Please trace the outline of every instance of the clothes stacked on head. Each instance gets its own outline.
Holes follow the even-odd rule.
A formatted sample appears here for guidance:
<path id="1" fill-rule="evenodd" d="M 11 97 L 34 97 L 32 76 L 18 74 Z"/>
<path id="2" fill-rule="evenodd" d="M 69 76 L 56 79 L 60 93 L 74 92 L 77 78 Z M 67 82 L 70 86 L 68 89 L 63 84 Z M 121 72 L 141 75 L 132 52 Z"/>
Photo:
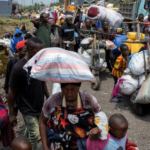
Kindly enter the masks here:
<path id="1" fill-rule="evenodd" d="M 88 66 L 84 61 L 77 53 L 69 51 L 59 48 L 48 48 L 40 51 L 33 57 L 30 59 L 24 67 L 24 68 L 28 73 L 29 77 L 37 79 L 42 81 L 46 81 L 56 83 L 76 83 L 80 82 L 93 81 L 94 79 L 94 77 L 90 70 Z"/>
<path id="2" fill-rule="evenodd" d="M 122 15 L 113 10 L 105 8 L 105 7 L 95 5 L 91 5 L 93 6 L 90 6 L 87 12 L 87 17 L 92 20 L 107 21 L 109 22 L 110 26 L 111 27 L 116 30 L 118 27 L 119 29 L 119 27 L 123 20 L 124 19 Z"/>

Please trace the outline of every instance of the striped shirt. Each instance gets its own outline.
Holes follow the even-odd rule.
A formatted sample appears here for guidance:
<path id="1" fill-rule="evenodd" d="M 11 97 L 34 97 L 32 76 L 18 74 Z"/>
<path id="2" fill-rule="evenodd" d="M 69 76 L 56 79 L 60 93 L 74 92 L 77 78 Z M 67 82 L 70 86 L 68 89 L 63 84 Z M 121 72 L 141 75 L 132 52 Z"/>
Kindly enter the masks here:
<path id="1" fill-rule="evenodd" d="M 112 75 L 118 78 L 122 76 L 123 72 L 122 72 L 117 69 L 120 69 L 125 70 L 127 66 L 127 62 L 123 57 L 121 54 L 116 60 L 114 67 L 112 71 Z"/>

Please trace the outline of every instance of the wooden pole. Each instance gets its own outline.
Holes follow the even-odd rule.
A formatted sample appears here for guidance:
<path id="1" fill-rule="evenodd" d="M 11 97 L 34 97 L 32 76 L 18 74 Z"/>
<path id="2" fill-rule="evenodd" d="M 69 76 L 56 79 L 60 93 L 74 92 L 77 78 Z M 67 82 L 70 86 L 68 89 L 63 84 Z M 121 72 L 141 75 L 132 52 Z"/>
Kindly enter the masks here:
<path id="1" fill-rule="evenodd" d="M 148 60 L 149 70 L 150 72 L 150 45 L 147 41 L 147 45 L 148 55 L 149 53 Z"/>
<path id="2" fill-rule="evenodd" d="M 147 79 L 147 74 L 146 65 L 145 52 L 144 50 L 143 52 L 144 64 L 145 75 L 145 79 Z"/>
<path id="3" fill-rule="evenodd" d="M 137 22 L 124 22 L 122 23 L 129 24 L 139 24 L 150 25 L 150 23 L 139 22 L 135 21 Z"/>
<path id="4" fill-rule="evenodd" d="M 75 18 L 77 14 L 78 10 L 78 6 L 75 7 L 77 8 L 75 8 L 72 20 L 72 24 L 74 24 Z"/>
<path id="5" fill-rule="evenodd" d="M 93 41 L 94 47 L 94 54 L 97 54 L 97 43 L 96 34 L 94 34 L 94 43 Z M 94 62 L 94 66 L 97 66 L 97 59 L 94 55 L 94 60 L 93 58 Z"/>
<path id="6" fill-rule="evenodd" d="M 122 41 L 124 44 L 124 42 L 127 43 L 142 43 L 142 41 Z"/>
<path id="7" fill-rule="evenodd" d="M 67 11 L 67 0 L 64 0 L 64 10 Z"/>
<path id="8" fill-rule="evenodd" d="M 69 12 L 70 8 L 70 0 L 68 0 L 68 4 L 67 7 L 68 5 L 67 9 Z"/>
<path id="9" fill-rule="evenodd" d="M 137 32 L 136 37 L 139 41 L 140 39 L 140 26 L 138 22 L 137 25 Z"/>
<path id="10" fill-rule="evenodd" d="M 105 33 L 97 31 L 94 31 L 82 29 L 79 31 L 83 32 L 81 31 L 87 32 L 96 33 L 104 35 L 110 35 L 114 36 L 115 35 L 117 37 L 119 36 L 114 34 Z"/>

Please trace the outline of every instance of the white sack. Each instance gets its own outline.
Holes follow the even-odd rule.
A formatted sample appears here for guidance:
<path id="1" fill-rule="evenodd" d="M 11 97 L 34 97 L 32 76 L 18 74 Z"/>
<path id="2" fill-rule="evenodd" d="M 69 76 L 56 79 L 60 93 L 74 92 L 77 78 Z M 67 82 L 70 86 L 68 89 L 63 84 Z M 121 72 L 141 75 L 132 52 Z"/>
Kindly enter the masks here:
<path id="1" fill-rule="evenodd" d="M 86 62 L 88 66 L 91 66 L 91 58 L 89 54 L 88 54 L 85 50 L 81 56 L 85 62 Z"/>
<path id="2" fill-rule="evenodd" d="M 138 76 L 145 72 L 144 67 L 144 60 L 143 55 L 143 51 L 141 52 L 134 54 L 129 62 L 128 67 L 133 74 Z M 148 62 L 147 57 L 148 59 L 148 52 L 146 49 L 144 52 L 145 52 L 146 66 L 147 71 L 149 69 Z"/>
<path id="3" fill-rule="evenodd" d="M 121 14 L 116 12 L 116 11 L 109 9 L 106 8 L 101 6 L 93 5 L 91 6 L 90 6 L 87 12 L 87 18 L 94 20 L 104 21 L 105 20 L 109 22 L 110 23 L 110 27 L 111 27 L 116 30 L 118 27 L 119 29 L 119 27 L 123 20 L 124 19 L 122 15 Z M 92 15 L 93 13 L 97 8 L 98 14 L 94 16 Z M 90 10 L 95 9 L 92 11 Z"/>
<path id="4" fill-rule="evenodd" d="M 121 78 L 126 80 L 122 82 L 124 83 L 120 83 L 119 86 L 119 93 L 126 95 L 130 95 L 134 92 L 135 92 L 138 87 L 138 79 L 133 78 L 131 75 L 123 75 Z"/>

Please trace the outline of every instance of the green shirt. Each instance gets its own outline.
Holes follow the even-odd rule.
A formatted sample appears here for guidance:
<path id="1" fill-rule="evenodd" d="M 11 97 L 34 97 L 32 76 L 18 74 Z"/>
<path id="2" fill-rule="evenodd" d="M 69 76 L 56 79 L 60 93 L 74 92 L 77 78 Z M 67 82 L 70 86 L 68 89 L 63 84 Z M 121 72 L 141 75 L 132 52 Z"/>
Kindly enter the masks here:
<path id="1" fill-rule="evenodd" d="M 37 33 L 38 37 L 42 42 L 44 46 L 44 48 L 46 48 L 50 47 L 50 42 L 51 44 L 50 40 L 51 30 L 51 26 L 47 24 L 47 25 L 42 24 L 42 23 L 39 22 L 34 25 L 37 29 Z"/>

